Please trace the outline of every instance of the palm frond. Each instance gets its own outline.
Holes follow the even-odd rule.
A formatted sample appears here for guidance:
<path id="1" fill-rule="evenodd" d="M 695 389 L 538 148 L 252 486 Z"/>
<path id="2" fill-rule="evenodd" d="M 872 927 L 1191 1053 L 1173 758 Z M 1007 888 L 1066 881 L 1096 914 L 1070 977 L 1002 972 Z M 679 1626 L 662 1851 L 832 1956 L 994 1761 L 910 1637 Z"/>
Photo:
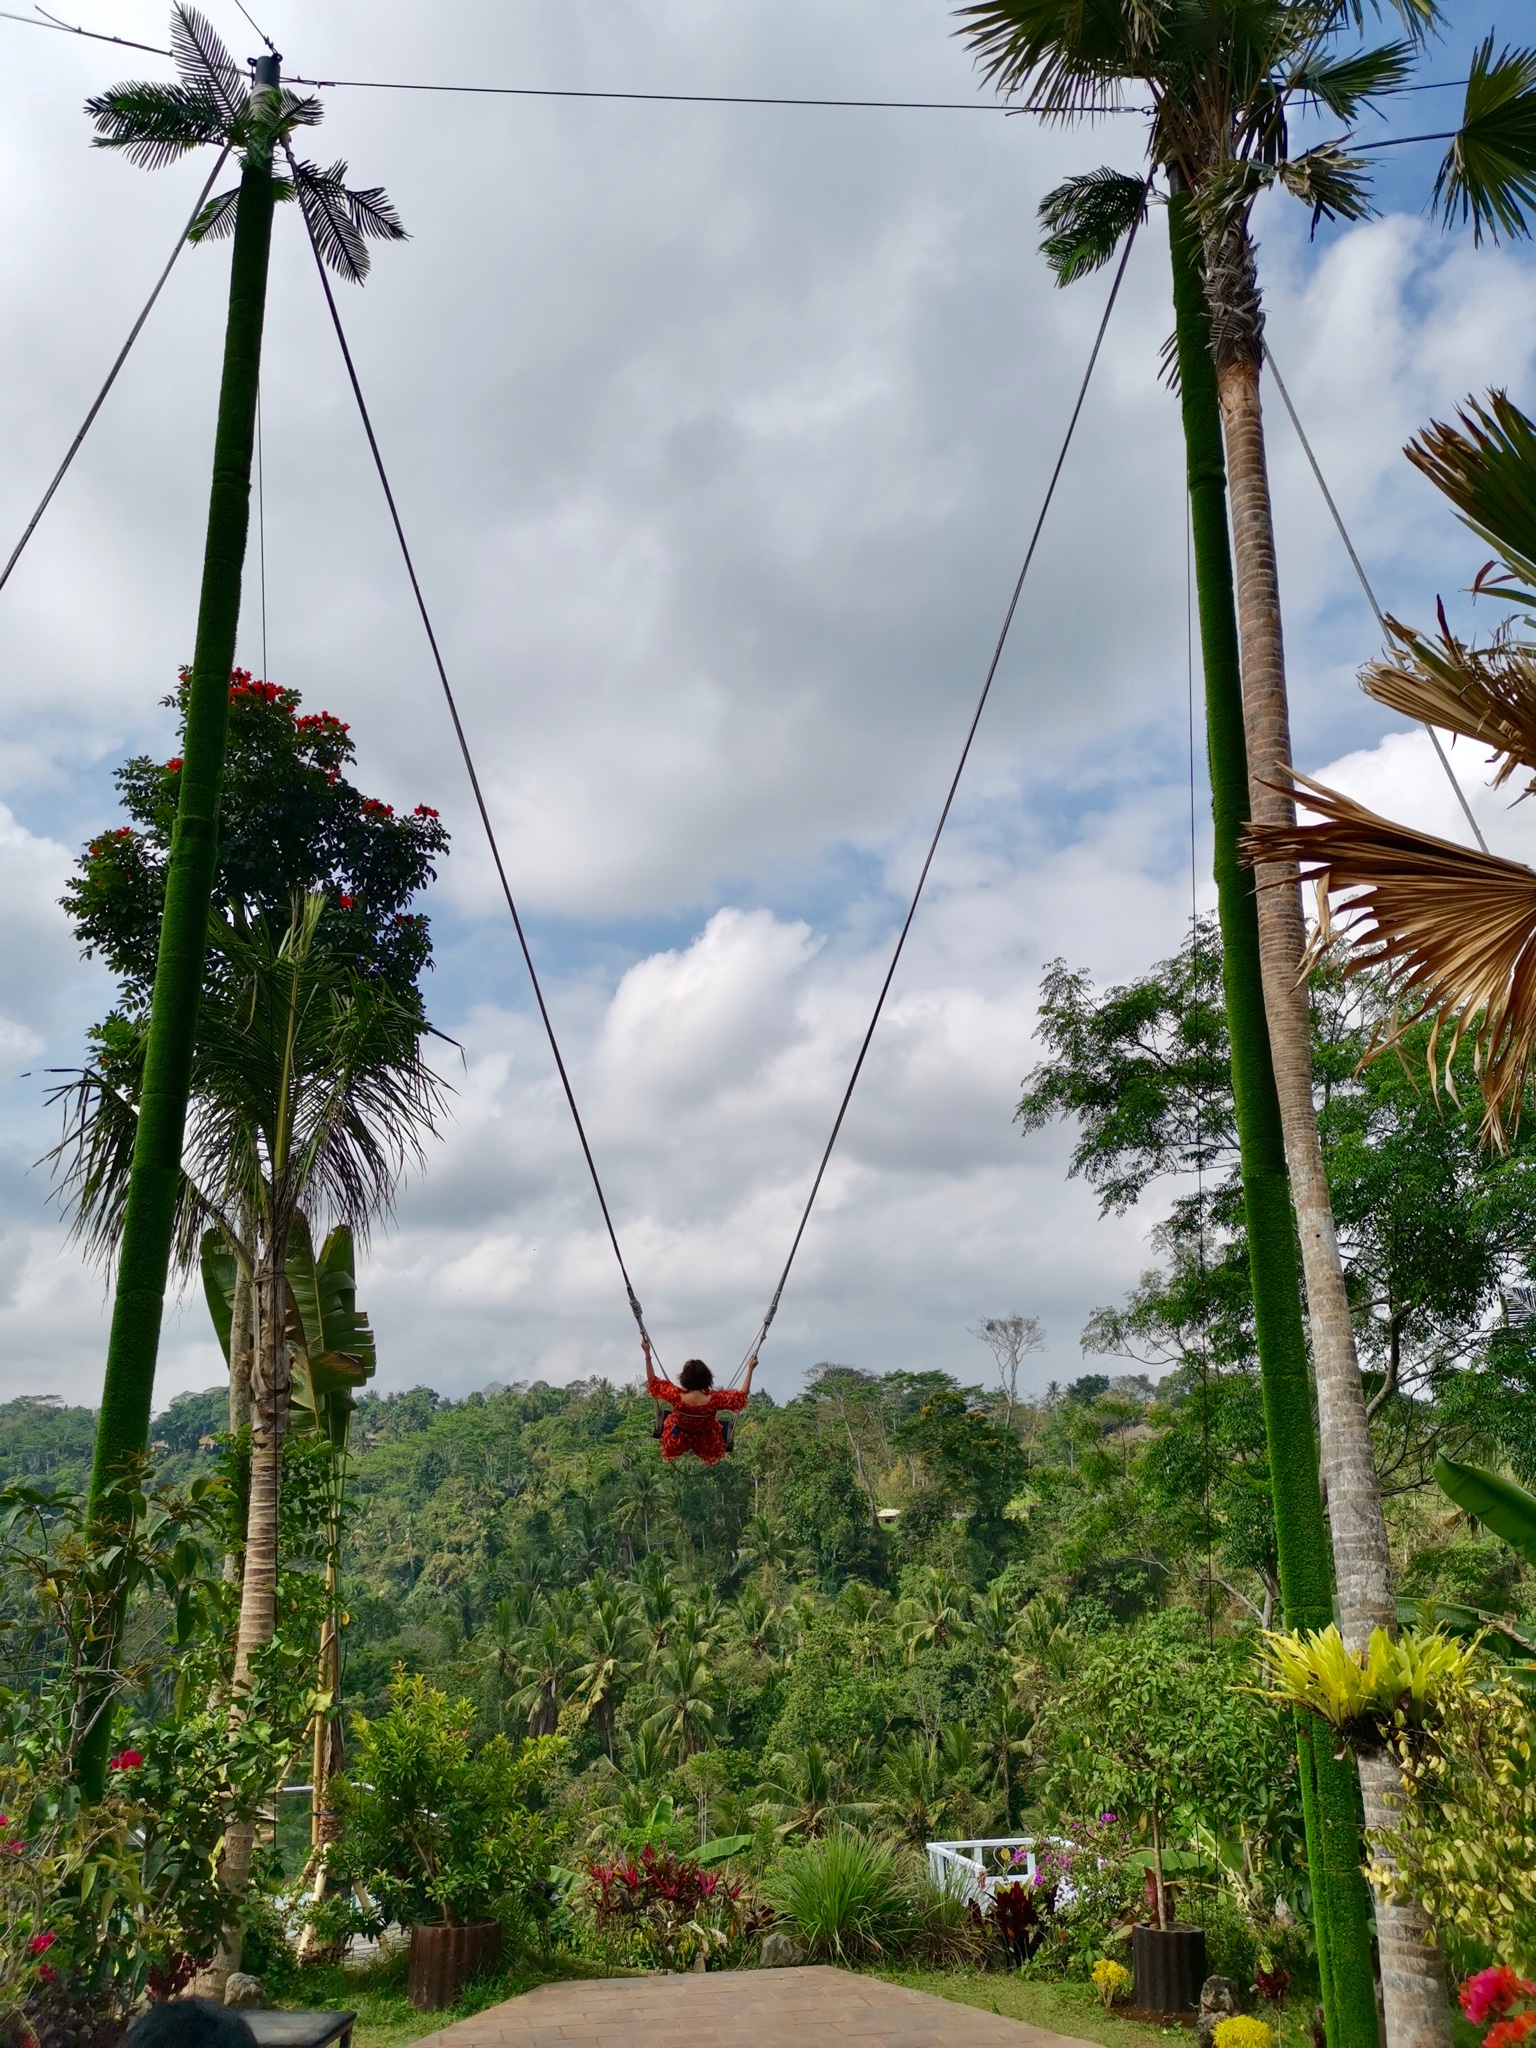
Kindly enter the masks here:
<path id="1" fill-rule="evenodd" d="M 372 264 L 365 239 L 399 241 L 408 238 L 394 207 L 381 187 L 350 191 L 345 184 L 347 165 L 342 160 L 325 169 L 301 159 L 292 164 L 297 192 L 323 262 L 350 282 L 363 283 Z"/>
<path id="2" fill-rule="evenodd" d="M 93 146 L 121 150 L 140 168 L 155 169 L 167 166 L 201 145 L 225 141 L 227 122 L 219 102 L 203 85 L 189 83 L 129 82 L 87 100 L 85 109 L 97 128 Z"/>
<path id="3" fill-rule="evenodd" d="M 194 243 L 223 240 L 233 234 L 239 197 L 239 187 L 233 187 L 210 199 L 198 214 L 188 231 L 188 240 Z"/>
<path id="4" fill-rule="evenodd" d="M 1518 1121 L 1536 1044 L 1536 870 L 1395 824 L 1292 770 L 1292 778 L 1308 808 L 1321 814 L 1322 822 L 1250 827 L 1245 840 L 1247 855 L 1259 864 L 1296 862 L 1317 887 L 1320 920 L 1313 950 L 1320 950 L 1342 931 L 1352 947 L 1346 974 L 1384 970 L 1387 989 L 1401 1004 L 1396 1025 L 1381 1049 L 1424 1018 L 1434 1018 L 1427 1051 L 1431 1081 L 1455 1094 L 1450 1072 L 1463 1039 L 1470 1038 L 1485 1105 L 1483 1137 L 1502 1150 Z"/>
<path id="5" fill-rule="evenodd" d="M 1038 217 L 1046 233 L 1040 247 L 1059 285 L 1067 285 L 1107 264 L 1131 227 L 1145 220 L 1149 188 L 1147 180 L 1106 168 L 1068 179 L 1049 193 L 1039 206 Z"/>
<path id="6" fill-rule="evenodd" d="M 978 0 L 957 10 L 960 35 L 970 46 L 985 79 L 1003 93 L 1029 89 L 1029 104 L 1042 112 L 1069 119 L 1100 105 L 1107 90 L 1136 74 L 1138 49 L 1153 33 L 1165 10 L 1165 0 L 1141 0 L 1139 7 L 1128 7 L 1119 0 L 1082 0 L 1068 11 L 1055 0 Z"/>
<path id="7" fill-rule="evenodd" d="M 1470 399 L 1459 415 L 1460 427 L 1436 422 L 1406 447 L 1407 458 L 1451 501 L 1469 527 L 1496 550 L 1514 578 L 1527 586 L 1502 592 L 1518 601 L 1536 602 L 1536 425 L 1500 390 L 1491 391 L 1486 405 Z M 1498 589 L 1480 578 L 1479 588 Z"/>
<path id="8" fill-rule="evenodd" d="M 1440 167 L 1431 201 L 1446 222 L 1471 219 L 1475 242 L 1480 242 L 1485 231 L 1496 240 L 1500 231 L 1513 238 L 1530 234 L 1525 208 L 1536 208 L 1536 48 L 1506 48 L 1494 59 L 1492 33 L 1474 53 L 1468 80 L 1462 124 Z"/>
<path id="9" fill-rule="evenodd" d="M 1314 44 L 1287 81 L 1290 90 L 1314 98 L 1338 119 L 1352 122 L 1364 104 L 1376 95 L 1402 85 L 1413 71 L 1417 53 L 1412 41 L 1400 41 L 1333 57 Z"/>
<path id="10" fill-rule="evenodd" d="M 1361 157 L 1349 155 L 1338 143 L 1325 143 L 1292 158 L 1281 159 L 1273 166 L 1276 179 L 1289 193 L 1311 207 L 1313 231 L 1322 219 L 1362 220 L 1372 215 L 1367 166 Z"/>
<path id="11" fill-rule="evenodd" d="M 171 52 L 186 85 L 205 91 L 219 106 L 227 122 L 235 119 L 244 108 L 250 93 L 245 75 L 205 15 L 177 0 L 171 12 Z"/>
<path id="12" fill-rule="evenodd" d="M 1536 650 L 1504 633 L 1482 648 L 1470 646 L 1451 633 L 1441 606 L 1439 637 L 1431 641 L 1389 617 L 1385 623 L 1395 647 L 1391 655 L 1366 665 L 1361 672 L 1362 686 L 1374 699 L 1405 716 L 1488 745 L 1498 760 L 1492 786 L 1501 786 L 1519 766 L 1536 770 Z M 1535 774 L 1527 793 L 1536 792 Z"/>

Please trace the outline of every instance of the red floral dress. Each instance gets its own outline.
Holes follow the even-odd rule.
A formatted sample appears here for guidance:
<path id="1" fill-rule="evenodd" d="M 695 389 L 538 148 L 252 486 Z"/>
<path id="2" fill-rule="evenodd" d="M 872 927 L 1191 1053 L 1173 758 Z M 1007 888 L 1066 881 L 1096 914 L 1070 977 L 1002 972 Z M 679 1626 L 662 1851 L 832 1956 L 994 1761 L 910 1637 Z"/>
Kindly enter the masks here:
<path id="1" fill-rule="evenodd" d="M 673 1461 L 690 1454 L 711 1467 L 729 1455 L 718 1417 L 719 1413 L 739 1413 L 748 1402 L 747 1389 L 709 1390 L 707 1405 L 684 1404 L 682 1388 L 655 1376 L 647 1360 L 647 1387 L 652 1398 L 670 1403 L 672 1411 L 663 1422 L 660 1444 L 662 1458 Z"/>

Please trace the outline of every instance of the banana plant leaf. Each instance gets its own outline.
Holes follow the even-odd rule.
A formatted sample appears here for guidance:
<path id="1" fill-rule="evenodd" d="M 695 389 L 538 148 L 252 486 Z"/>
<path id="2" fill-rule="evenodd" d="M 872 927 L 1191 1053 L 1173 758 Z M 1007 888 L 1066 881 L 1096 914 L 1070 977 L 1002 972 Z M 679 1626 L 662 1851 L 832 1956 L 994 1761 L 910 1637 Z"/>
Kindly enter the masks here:
<path id="1" fill-rule="evenodd" d="M 754 1838 L 749 1834 L 739 1834 L 734 1836 L 713 1839 L 704 1843 L 694 1854 L 691 1860 L 702 1868 L 726 1860 L 750 1847 Z"/>
<path id="2" fill-rule="evenodd" d="M 1458 1506 L 1516 1549 L 1529 1561 L 1536 1564 L 1536 1497 L 1509 1479 L 1481 1467 L 1459 1463 L 1442 1456 L 1437 1458 L 1433 1476 L 1443 1492 Z"/>
<path id="3" fill-rule="evenodd" d="M 1482 1635 L 1500 1655 L 1529 1660 L 1536 1657 L 1536 1620 L 1498 1615 L 1474 1606 L 1431 1598 L 1417 1600 L 1398 1598 L 1397 1615 L 1400 1627 L 1438 1628 L 1467 1640 Z"/>
<path id="4" fill-rule="evenodd" d="M 329 1234 L 317 1260 L 306 1219 L 299 1215 L 290 1232 L 286 1269 L 288 1288 L 287 1335 L 292 1354 L 294 1427 L 324 1432 L 339 1450 L 344 1445 L 353 1405 L 353 1390 L 367 1383 L 376 1369 L 376 1350 L 367 1317 L 356 1308 L 355 1251 L 352 1230 L 340 1225 Z"/>
<path id="5" fill-rule="evenodd" d="M 286 1335 L 292 1359 L 293 1377 L 291 1428 L 325 1433 L 339 1450 L 344 1446 L 356 1388 L 365 1385 L 376 1370 L 376 1349 L 367 1317 L 356 1305 L 355 1248 L 352 1230 L 342 1225 L 330 1232 L 317 1259 L 306 1220 L 300 1215 L 290 1231 L 286 1265 Z M 221 1232 L 210 1230 L 202 1239 L 201 1264 L 205 1295 L 227 1365 L 229 1358 L 237 1262 Z"/>
<path id="6" fill-rule="evenodd" d="M 200 1262 L 205 1296 L 227 1366 L 230 1358 L 233 1302 L 237 1270 L 236 1258 L 222 1232 L 211 1228 L 201 1237 Z"/>

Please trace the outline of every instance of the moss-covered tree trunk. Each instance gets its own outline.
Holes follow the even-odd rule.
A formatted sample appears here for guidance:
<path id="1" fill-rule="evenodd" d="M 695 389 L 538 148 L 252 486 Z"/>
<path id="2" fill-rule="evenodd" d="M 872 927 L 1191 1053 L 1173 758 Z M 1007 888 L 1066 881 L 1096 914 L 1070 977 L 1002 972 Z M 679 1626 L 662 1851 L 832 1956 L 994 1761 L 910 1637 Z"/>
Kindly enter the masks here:
<path id="1" fill-rule="evenodd" d="M 1268 1036 L 1302 1259 L 1341 1633 L 1351 1650 L 1363 1652 L 1375 1627 L 1396 1631 L 1390 1554 L 1315 1107 L 1303 912 L 1296 866 L 1267 864 L 1256 873 L 1259 949 Z M 1249 815 L 1256 824 L 1294 824 L 1295 806 L 1284 785 L 1291 760 L 1288 701 L 1273 519 L 1260 395 L 1262 317 L 1253 243 L 1240 222 L 1203 255 L 1202 269 L 1229 486 L 1244 720 L 1249 770 Z M 1388 2048 L 1451 2048 L 1452 2031 L 1443 1959 L 1418 1905 L 1381 1903 L 1376 1914 Z M 1363 1759 L 1358 1774 L 1368 1828 L 1391 1825 L 1397 1777 L 1385 1759 Z"/>
<path id="2" fill-rule="evenodd" d="M 1301 1298 L 1301 1277 L 1279 1105 L 1265 1013 L 1254 875 L 1239 859 L 1239 838 L 1249 812 L 1248 770 L 1220 411 L 1200 269 L 1198 238 L 1187 193 L 1175 189 L 1169 207 L 1177 341 L 1201 632 L 1223 974 L 1282 1598 L 1287 1627 L 1322 1628 L 1332 1619 L 1332 1576 L 1321 1492 Z M 1378 2034 L 1362 1844 L 1353 1769 L 1298 1721 L 1298 1753 L 1323 1997 L 1330 2048 L 1375 2048 Z"/>
<path id="3" fill-rule="evenodd" d="M 273 207 L 271 167 L 246 165 L 239 192 L 201 592 L 178 799 L 161 924 L 135 1147 L 126 1203 L 91 1484 L 92 1506 L 147 1447 L 157 1354 L 171 1256 L 184 1132 L 203 974 L 226 740 L 230 675 L 234 660 L 249 515 L 250 482 Z M 100 1795 L 111 1738 L 111 1713 L 98 1711 L 76 1764 L 86 1791 Z"/>

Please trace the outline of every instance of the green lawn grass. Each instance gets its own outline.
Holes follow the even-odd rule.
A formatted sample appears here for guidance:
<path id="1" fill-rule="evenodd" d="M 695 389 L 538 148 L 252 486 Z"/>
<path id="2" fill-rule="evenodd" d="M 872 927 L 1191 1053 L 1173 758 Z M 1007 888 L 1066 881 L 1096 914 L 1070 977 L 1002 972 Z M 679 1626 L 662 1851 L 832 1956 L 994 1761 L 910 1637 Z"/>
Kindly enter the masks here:
<path id="1" fill-rule="evenodd" d="M 1130 2020 L 1105 2009 L 1090 1984 L 1023 1978 L 1012 1972 L 944 1971 L 880 1969 L 870 1973 L 886 1980 L 957 2002 L 964 2003 L 1064 2035 L 1098 2043 L 1101 2048 L 1168 2048 L 1171 2041 L 1184 2041 L 1194 2048 L 1194 2030 L 1176 2025 L 1161 2027 Z"/>

